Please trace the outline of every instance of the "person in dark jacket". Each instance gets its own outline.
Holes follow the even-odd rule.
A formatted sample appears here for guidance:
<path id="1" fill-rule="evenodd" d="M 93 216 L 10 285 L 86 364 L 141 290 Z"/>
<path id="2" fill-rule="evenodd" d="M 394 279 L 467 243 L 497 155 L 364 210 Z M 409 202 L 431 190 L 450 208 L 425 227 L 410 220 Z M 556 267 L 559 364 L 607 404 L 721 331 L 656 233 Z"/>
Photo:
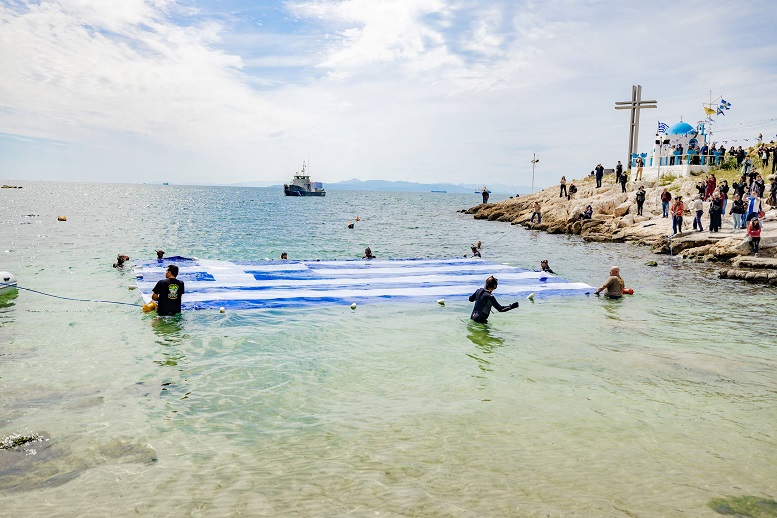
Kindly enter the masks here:
<path id="1" fill-rule="evenodd" d="M 500 305 L 492 293 L 498 287 L 498 281 L 495 277 L 491 276 L 485 281 L 485 288 L 480 288 L 468 298 L 470 302 L 476 302 L 470 318 L 476 322 L 486 323 L 492 308 L 500 312 L 505 312 L 517 308 L 519 303 L 515 302 L 507 306 Z"/>

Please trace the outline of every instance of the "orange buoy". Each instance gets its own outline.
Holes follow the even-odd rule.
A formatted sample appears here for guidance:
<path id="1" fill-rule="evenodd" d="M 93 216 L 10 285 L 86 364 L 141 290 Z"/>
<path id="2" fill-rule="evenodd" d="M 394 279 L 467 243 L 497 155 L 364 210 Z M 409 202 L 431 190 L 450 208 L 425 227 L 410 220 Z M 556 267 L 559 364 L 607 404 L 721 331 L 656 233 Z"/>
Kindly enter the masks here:
<path id="1" fill-rule="evenodd" d="M 632 288 L 623 288 L 622 292 L 625 294 L 633 295 L 634 293 L 634 289 Z"/>

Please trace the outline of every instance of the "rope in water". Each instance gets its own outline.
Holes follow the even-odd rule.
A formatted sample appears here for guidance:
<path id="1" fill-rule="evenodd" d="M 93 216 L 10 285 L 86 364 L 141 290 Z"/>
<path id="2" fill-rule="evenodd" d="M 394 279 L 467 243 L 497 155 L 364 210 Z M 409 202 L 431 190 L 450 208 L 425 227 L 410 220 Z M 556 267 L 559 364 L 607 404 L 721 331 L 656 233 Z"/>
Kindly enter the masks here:
<path id="1" fill-rule="evenodd" d="M 111 304 L 128 305 L 130 306 L 141 307 L 142 305 L 135 303 L 131 303 L 115 301 L 86 299 L 80 299 L 55 295 L 9 283 L 0 282 L 0 287 L 14 287 L 21 290 L 24 290 L 43 295 L 64 300 L 83 302 L 100 303 Z"/>

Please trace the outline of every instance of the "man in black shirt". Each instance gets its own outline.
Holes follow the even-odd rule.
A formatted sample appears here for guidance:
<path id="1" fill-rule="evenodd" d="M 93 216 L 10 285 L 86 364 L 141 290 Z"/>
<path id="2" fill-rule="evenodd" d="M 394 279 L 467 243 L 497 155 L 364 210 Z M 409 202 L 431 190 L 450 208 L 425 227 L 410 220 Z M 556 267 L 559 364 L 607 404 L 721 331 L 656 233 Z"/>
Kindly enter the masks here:
<path id="1" fill-rule="evenodd" d="M 152 299 L 158 303 L 157 314 L 163 316 L 175 315 L 181 312 L 181 298 L 184 293 L 184 283 L 176 278 L 179 270 L 177 265 L 169 265 L 166 272 L 165 279 L 158 281 L 153 290 Z"/>

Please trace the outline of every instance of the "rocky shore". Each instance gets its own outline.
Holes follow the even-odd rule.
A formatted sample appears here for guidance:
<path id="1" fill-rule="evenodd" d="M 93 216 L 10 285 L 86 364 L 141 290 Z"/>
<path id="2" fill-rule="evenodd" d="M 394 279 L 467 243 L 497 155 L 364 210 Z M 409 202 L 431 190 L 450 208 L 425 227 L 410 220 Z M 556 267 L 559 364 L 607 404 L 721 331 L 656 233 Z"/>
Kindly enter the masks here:
<path id="1" fill-rule="evenodd" d="M 604 179 L 603 187 L 597 188 L 593 177 L 573 181 L 578 190 L 573 199 L 559 196 L 559 187 L 555 186 L 530 195 L 521 196 L 493 204 L 481 204 L 460 212 L 473 215 L 475 219 L 505 222 L 548 233 L 580 235 L 584 240 L 600 242 L 635 242 L 649 247 L 652 253 L 673 255 L 694 261 L 716 263 L 720 277 L 777 285 L 777 211 L 764 204 L 766 215 L 763 222 L 759 257 L 753 257 L 745 230 L 734 231 L 731 215 L 724 215 L 722 229 L 718 232 L 709 232 L 708 202 L 702 219 L 705 230 L 701 232 L 692 229 L 693 216 L 686 210 L 682 232 L 672 236 L 672 219 L 662 217 L 660 194 L 666 187 L 674 196 L 682 195 L 686 206 L 696 193 L 697 178 L 680 178 L 669 183 L 656 181 L 629 182 L 626 194 L 610 175 Z M 645 188 L 646 196 L 642 215 L 637 215 L 635 193 L 640 184 Z M 541 203 L 542 223 L 530 222 L 535 200 Z M 590 203 L 594 211 L 590 220 L 578 218 Z"/>

